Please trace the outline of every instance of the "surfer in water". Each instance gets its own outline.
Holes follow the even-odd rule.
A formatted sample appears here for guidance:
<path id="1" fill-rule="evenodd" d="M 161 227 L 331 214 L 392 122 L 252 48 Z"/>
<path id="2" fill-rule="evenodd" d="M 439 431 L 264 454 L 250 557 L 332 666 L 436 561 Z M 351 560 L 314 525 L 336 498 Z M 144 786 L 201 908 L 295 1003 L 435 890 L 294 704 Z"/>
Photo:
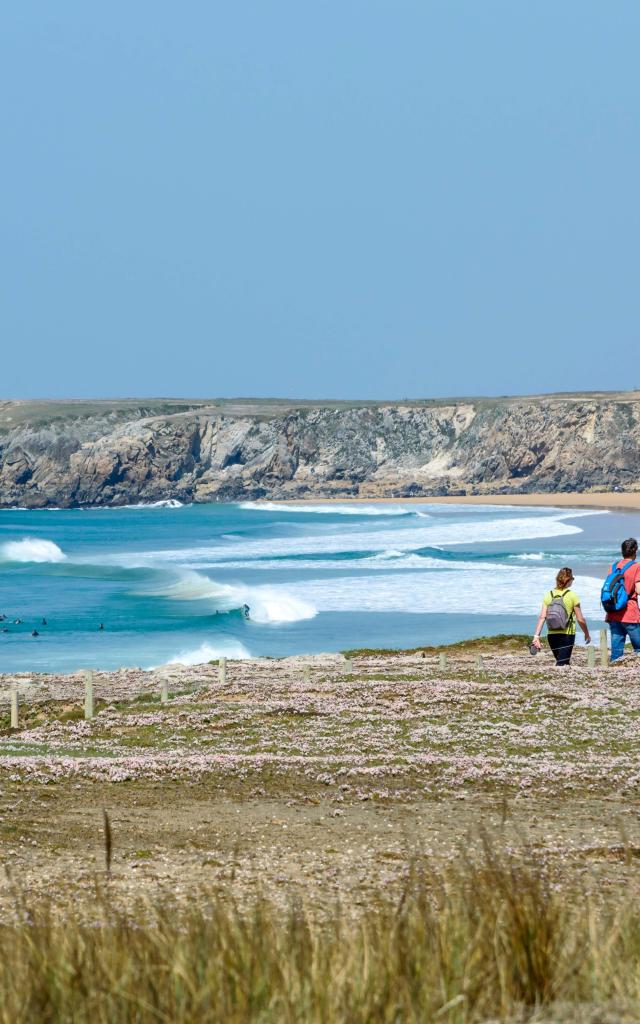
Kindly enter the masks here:
<path id="1" fill-rule="evenodd" d="M 245 619 L 249 620 L 250 616 L 250 607 L 246 602 L 243 606 L 243 614 L 245 618 Z"/>

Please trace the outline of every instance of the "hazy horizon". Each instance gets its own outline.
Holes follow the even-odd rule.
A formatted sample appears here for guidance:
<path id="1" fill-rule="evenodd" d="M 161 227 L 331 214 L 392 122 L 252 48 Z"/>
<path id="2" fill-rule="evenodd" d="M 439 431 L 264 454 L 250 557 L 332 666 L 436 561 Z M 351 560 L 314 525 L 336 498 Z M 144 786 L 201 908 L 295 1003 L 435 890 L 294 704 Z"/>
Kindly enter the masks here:
<path id="1" fill-rule="evenodd" d="M 449 395 L 382 396 L 369 398 L 354 396 L 339 398 L 324 396 L 314 398 L 298 395 L 215 395 L 203 396 L 183 394 L 157 394 L 49 396 L 44 395 L 24 396 L 0 396 L 0 402 L 33 403 L 87 403 L 91 402 L 114 403 L 126 403 L 142 401 L 186 403 L 242 403 L 249 402 L 266 403 L 345 404 L 416 403 L 454 401 L 491 401 L 562 397 L 612 395 L 627 395 L 640 394 L 640 388 L 594 389 L 569 391 L 539 392 L 490 395 L 485 393 Z"/>

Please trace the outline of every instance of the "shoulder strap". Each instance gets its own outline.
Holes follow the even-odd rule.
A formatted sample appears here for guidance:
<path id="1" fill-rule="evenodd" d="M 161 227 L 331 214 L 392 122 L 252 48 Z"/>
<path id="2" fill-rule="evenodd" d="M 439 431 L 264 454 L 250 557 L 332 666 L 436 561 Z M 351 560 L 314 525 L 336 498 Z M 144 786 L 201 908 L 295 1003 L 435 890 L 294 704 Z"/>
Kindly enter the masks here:
<path id="1" fill-rule="evenodd" d="M 627 588 L 627 585 L 625 577 L 625 573 L 631 566 L 635 564 L 635 559 L 633 559 L 628 561 L 626 565 L 622 567 L 620 571 L 622 577 L 622 581 L 628 596 L 629 600 L 633 599 L 635 594 L 636 598 L 637 598 L 635 587 L 632 582 L 632 589 L 630 592 Z"/>
<path id="2" fill-rule="evenodd" d="M 618 566 L 618 562 L 614 562 L 612 566 L 612 573 L 619 573 L 623 575 L 635 563 L 635 559 L 630 559 L 623 566 Z"/>

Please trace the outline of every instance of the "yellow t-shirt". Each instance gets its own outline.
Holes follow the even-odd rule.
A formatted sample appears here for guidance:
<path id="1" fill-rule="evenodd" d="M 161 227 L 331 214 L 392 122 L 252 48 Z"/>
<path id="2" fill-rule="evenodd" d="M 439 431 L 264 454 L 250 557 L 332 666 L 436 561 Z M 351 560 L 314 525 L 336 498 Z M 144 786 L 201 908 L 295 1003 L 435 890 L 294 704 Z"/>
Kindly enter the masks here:
<path id="1" fill-rule="evenodd" d="M 549 633 L 571 635 L 576 633 L 575 607 L 580 605 L 580 598 L 576 593 L 569 589 L 558 589 L 556 588 L 545 595 L 543 599 L 543 603 L 546 607 L 550 606 L 554 598 L 561 597 L 564 605 L 570 618 L 567 627 L 563 629 L 548 630 Z"/>

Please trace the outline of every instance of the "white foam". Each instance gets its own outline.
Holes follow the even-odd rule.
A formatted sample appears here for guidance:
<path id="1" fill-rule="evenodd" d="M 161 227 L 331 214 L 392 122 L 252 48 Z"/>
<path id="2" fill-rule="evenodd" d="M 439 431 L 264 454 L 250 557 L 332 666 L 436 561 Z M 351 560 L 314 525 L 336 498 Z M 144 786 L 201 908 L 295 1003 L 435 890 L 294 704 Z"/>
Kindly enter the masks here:
<path id="1" fill-rule="evenodd" d="M 463 614 L 529 615 L 536 617 L 544 595 L 554 584 L 553 573 L 541 568 L 521 568 L 496 564 L 468 567 L 459 563 L 454 571 L 435 570 L 428 573 L 405 573 L 319 579 L 286 584 L 287 594 L 313 603 L 319 612 L 344 612 L 456 613 Z M 583 609 L 588 616 L 600 618 L 599 600 L 601 581 L 588 576 L 578 576 L 573 587 L 581 597 Z M 491 577 L 488 585 L 487 572 Z"/>
<path id="2" fill-rule="evenodd" d="M 245 593 L 246 601 L 250 609 L 250 619 L 260 623 L 293 622 L 312 618 L 318 613 L 315 605 L 306 599 L 292 594 L 276 586 L 261 586 L 248 589 Z"/>
<path id="3" fill-rule="evenodd" d="M 197 572 L 184 572 L 177 581 L 154 591 L 146 589 L 144 593 L 179 601 L 208 601 L 212 610 L 226 612 L 249 606 L 250 621 L 262 623 L 289 622 L 312 618 L 316 615 L 316 608 L 307 600 L 291 595 L 281 587 L 232 585 L 221 584 Z"/>
<path id="4" fill-rule="evenodd" d="M 174 509 L 184 507 L 184 503 L 174 498 L 159 500 L 155 502 L 144 502 L 113 506 L 106 505 L 94 506 L 88 506 L 86 510 L 93 511 L 112 511 L 132 509 L 146 509 L 169 508 Z"/>
<path id="5" fill-rule="evenodd" d="M 552 515 L 523 516 L 438 523 L 430 519 L 430 526 L 408 526 L 403 523 L 395 529 L 368 530 L 341 533 L 337 530 L 320 534 L 242 541 L 178 550 L 165 550 L 146 553 L 145 558 L 201 566 L 218 564 L 220 559 L 233 558 L 246 559 L 309 554 L 332 554 L 345 552 L 398 550 L 404 552 L 437 545 L 451 546 L 514 541 L 573 535 L 582 532 L 580 527 L 565 520 L 597 513 L 564 512 Z M 134 556 L 128 555 L 129 564 Z"/>
<path id="6" fill-rule="evenodd" d="M 182 665 L 189 666 L 201 664 L 224 657 L 236 660 L 248 659 L 251 655 L 241 643 L 230 641 L 214 645 L 207 642 L 202 643 L 198 648 L 183 650 L 167 661 L 165 665 Z M 156 664 L 150 668 L 160 668 Z"/>
<path id="7" fill-rule="evenodd" d="M 515 554 L 508 556 L 512 559 L 522 561 L 540 561 L 544 560 L 545 556 L 543 552 L 532 552 L 530 553 Z"/>
<path id="8" fill-rule="evenodd" d="M 386 557 L 384 553 L 346 560 L 335 558 L 296 559 L 291 561 L 285 561 L 278 559 L 265 559 L 261 560 L 241 559 L 212 561 L 205 563 L 208 569 L 228 569 L 272 571 L 333 570 L 343 573 L 357 569 L 370 569 L 374 567 L 384 570 L 396 571 L 400 568 L 421 568 L 454 567 L 449 560 L 420 555 L 416 553 L 400 553 L 395 557 Z M 183 563 L 186 570 L 203 569 L 203 564 L 199 562 L 187 562 Z M 146 568 L 152 563 L 145 563 Z"/>
<path id="9" fill-rule="evenodd" d="M 427 518 L 427 513 L 416 512 L 412 509 L 397 505 L 378 505 L 356 504 L 342 505 L 329 502 L 320 505 L 306 504 L 299 505 L 291 504 L 282 504 L 274 502 L 243 502 L 239 507 L 245 510 L 300 514 L 318 514 L 364 516 L 396 516 L 419 515 Z"/>
<path id="10" fill-rule="evenodd" d="M 66 560 L 66 556 L 56 543 L 48 540 L 39 538 L 25 538 L 21 540 L 4 543 L 0 548 L 0 554 L 4 560 L 23 563 L 59 563 Z"/>

